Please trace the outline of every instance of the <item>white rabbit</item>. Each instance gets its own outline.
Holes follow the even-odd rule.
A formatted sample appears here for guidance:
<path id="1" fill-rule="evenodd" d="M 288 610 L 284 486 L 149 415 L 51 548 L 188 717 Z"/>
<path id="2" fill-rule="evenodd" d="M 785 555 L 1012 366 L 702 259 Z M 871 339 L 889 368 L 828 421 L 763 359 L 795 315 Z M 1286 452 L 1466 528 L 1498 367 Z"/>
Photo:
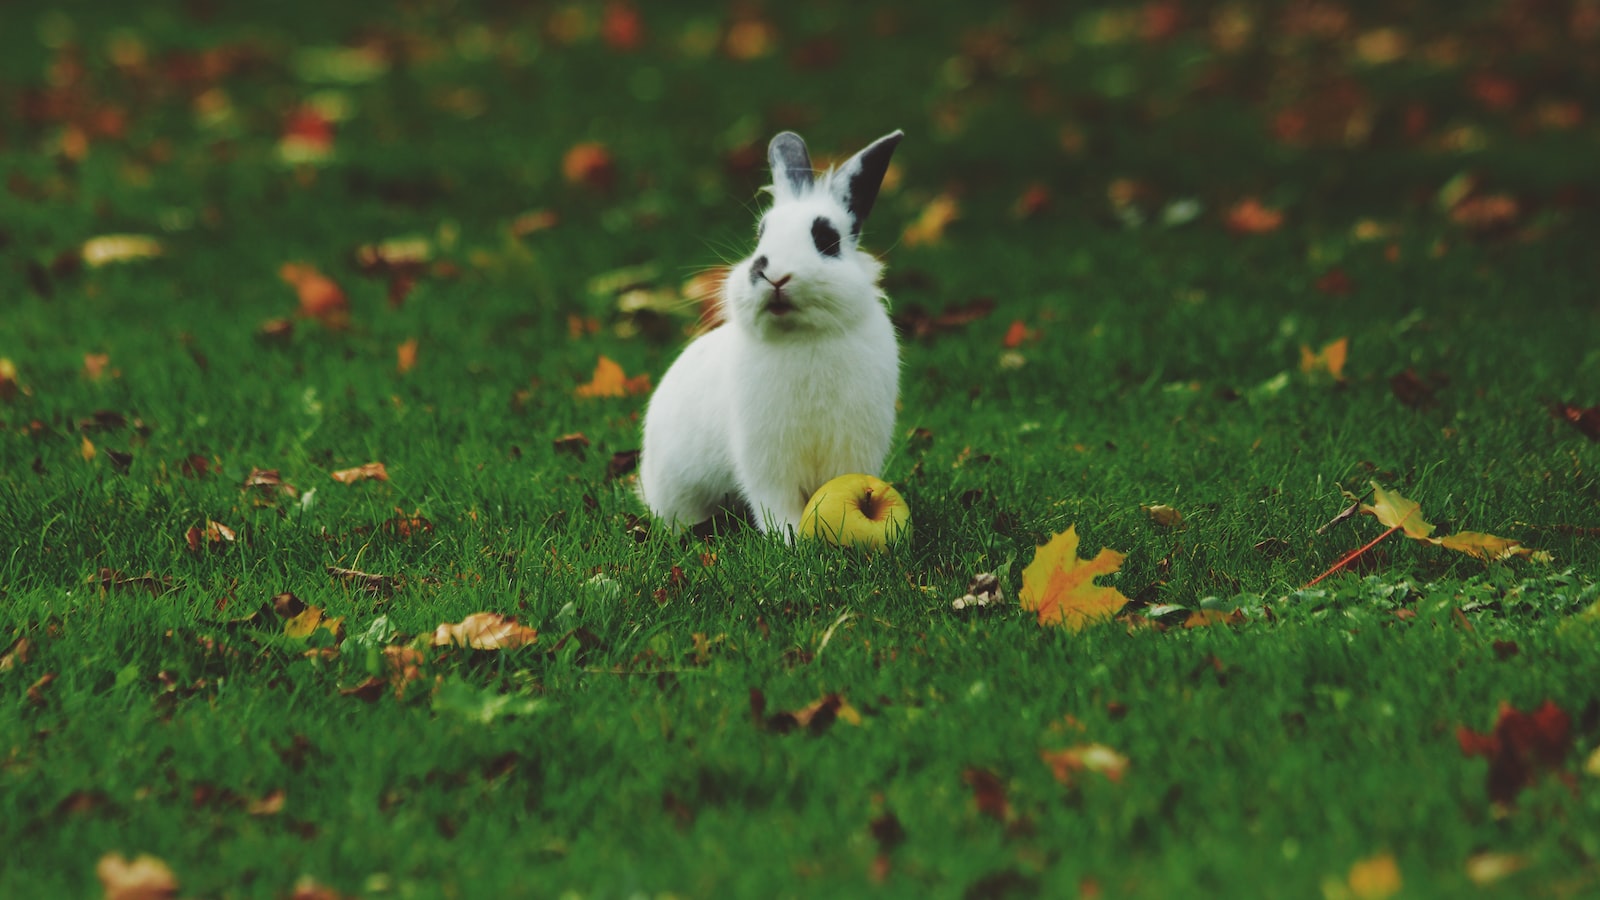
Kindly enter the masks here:
<path id="1" fill-rule="evenodd" d="M 807 500 L 827 480 L 846 473 L 880 474 L 893 437 L 898 389 L 899 349 L 879 283 L 882 263 L 857 247 L 862 225 L 874 203 L 890 159 L 903 134 L 898 130 L 875 141 L 837 168 L 815 177 L 804 140 L 792 132 L 780 133 L 769 143 L 773 204 L 759 219 L 756 251 L 729 271 L 720 300 L 724 323 L 691 342 L 662 378 L 645 411 L 639 489 L 653 516 L 677 529 L 708 519 L 731 498 L 746 502 L 759 529 L 795 538 Z"/>

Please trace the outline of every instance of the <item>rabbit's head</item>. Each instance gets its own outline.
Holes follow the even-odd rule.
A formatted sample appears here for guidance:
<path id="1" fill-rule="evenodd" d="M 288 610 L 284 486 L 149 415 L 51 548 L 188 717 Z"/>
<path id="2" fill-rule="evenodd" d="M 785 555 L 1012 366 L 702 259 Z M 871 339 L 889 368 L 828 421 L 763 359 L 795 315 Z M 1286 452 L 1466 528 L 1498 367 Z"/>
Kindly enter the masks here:
<path id="1" fill-rule="evenodd" d="M 838 167 L 818 176 L 814 173 L 804 140 L 792 132 L 779 133 L 769 144 L 774 204 L 759 219 L 755 252 L 730 270 L 724 291 L 724 314 L 734 325 L 767 339 L 847 331 L 883 301 L 877 285 L 882 264 L 857 246 L 862 226 L 874 203 L 893 152 L 904 135 L 897 130 L 872 143 Z"/>

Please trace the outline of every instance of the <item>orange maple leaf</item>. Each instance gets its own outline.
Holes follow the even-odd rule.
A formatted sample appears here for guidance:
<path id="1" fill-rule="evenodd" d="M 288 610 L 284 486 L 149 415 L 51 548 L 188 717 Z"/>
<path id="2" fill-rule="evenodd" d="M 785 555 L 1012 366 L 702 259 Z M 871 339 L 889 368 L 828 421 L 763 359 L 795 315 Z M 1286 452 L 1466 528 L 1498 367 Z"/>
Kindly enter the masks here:
<path id="1" fill-rule="evenodd" d="M 1348 357 L 1349 341 L 1347 337 L 1342 337 L 1327 344 L 1319 351 L 1313 352 L 1308 345 L 1301 345 L 1301 354 L 1300 369 L 1302 373 L 1312 376 L 1327 376 L 1336 381 L 1343 381 L 1343 369 Z"/>
<path id="2" fill-rule="evenodd" d="M 1116 572 L 1125 558 L 1124 554 L 1103 547 L 1091 561 L 1078 558 L 1079 538 L 1073 525 L 1038 548 L 1034 561 L 1024 569 L 1020 601 L 1022 608 L 1036 611 L 1040 625 L 1058 625 L 1075 632 L 1093 623 L 1109 619 L 1130 600 L 1114 588 L 1094 585 L 1093 578 Z"/>
<path id="3" fill-rule="evenodd" d="M 592 381 L 575 389 L 574 394 L 579 398 L 620 397 L 636 395 L 649 392 L 651 386 L 648 373 L 628 378 L 619 364 L 602 355 L 598 360 Z"/>
<path id="4" fill-rule="evenodd" d="M 289 262 L 282 265 L 279 271 L 280 278 L 295 289 L 298 297 L 301 315 L 316 319 L 327 327 L 341 329 L 349 325 L 349 309 L 346 295 L 336 283 L 309 264 Z"/>

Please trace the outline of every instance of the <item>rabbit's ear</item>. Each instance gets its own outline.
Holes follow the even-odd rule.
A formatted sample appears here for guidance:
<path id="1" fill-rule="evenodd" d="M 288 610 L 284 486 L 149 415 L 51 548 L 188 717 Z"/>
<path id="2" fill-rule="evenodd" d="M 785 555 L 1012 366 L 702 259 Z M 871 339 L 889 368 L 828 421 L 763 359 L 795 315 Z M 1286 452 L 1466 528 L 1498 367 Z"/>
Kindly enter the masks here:
<path id="1" fill-rule="evenodd" d="M 862 224 L 873 207 L 894 150 L 903 137 L 903 131 L 897 131 L 880 138 L 848 160 L 832 173 L 828 185 L 831 192 L 850 214 L 852 236 L 859 236 Z"/>
<path id="2" fill-rule="evenodd" d="M 774 191 L 780 195 L 798 197 L 808 192 L 813 187 L 814 177 L 811 162 L 805 142 L 797 133 L 786 131 L 774 136 L 769 145 L 769 159 L 772 171 Z"/>

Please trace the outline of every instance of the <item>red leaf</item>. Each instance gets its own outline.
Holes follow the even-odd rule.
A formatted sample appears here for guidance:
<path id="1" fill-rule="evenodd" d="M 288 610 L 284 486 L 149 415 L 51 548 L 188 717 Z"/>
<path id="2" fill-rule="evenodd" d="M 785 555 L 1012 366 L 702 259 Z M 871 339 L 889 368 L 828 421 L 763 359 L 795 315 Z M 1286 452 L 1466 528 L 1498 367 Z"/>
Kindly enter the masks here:
<path id="1" fill-rule="evenodd" d="M 1494 803 L 1507 806 L 1513 803 L 1518 793 L 1535 782 L 1542 771 L 1558 768 L 1571 748 L 1572 740 L 1570 716 L 1548 699 L 1540 708 L 1528 714 L 1503 703 L 1491 733 L 1479 734 L 1463 725 L 1457 729 L 1458 742 L 1464 756 L 1485 756 L 1489 761 L 1487 787 L 1490 798 Z"/>

